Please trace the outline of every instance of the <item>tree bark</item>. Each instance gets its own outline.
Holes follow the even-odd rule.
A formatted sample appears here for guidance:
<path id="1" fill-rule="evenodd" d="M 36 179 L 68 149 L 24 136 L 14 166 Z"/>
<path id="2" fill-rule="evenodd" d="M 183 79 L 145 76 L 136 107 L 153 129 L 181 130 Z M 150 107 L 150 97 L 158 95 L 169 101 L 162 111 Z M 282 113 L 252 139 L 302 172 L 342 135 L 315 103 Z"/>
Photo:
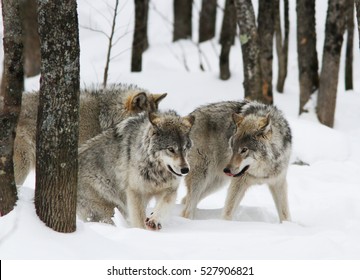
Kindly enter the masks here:
<path id="1" fill-rule="evenodd" d="M 135 0 L 135 26 L 132 49 L 131 72 L 141 72 L 142 68 L 142 56 L 146 42 L 146 29 L 147 31 L 146 24 L 147 26 L 146 18 L 147 20 L 146 11 L 146 6 L 147 0 Z"/>
<path id="2" fill-rule="evenodd" d="M 316 27 L 315 12 L 315 0 L 297 0 L 296 4 L 297 18 L 297 47 L 298 55 L 299 75 L 300 93 L 299 114 L 305 112 L 304 107 L 313 92 L 318 89 L 319 84 L 318 63 L 318 57 L 316 47 L 316 32 L 315 25 Z"/>
<path id="3" fill-rule="evenodd" d="M 279 1 L 269 0 L 259 0 L 258 26 L 259 39 L 260 45 L 260 60 L 262 79 L 262 94 L 270 100 L 273 98 L 272 85 L 273 50 L 274 28 L 275 23 L 274 20 L 274 5 Z"/>
<path id="4" fill-rule="evenodd" d="M 21 100 L 24 84 L 23 61 L 22 56 L 23 52 L 22 29 L 20 17 L 20 0 L 1 0 L 4 31 L 3 45 L 4 47 L 4 64 L 2 86 L 3 84 L 3 90 L 0 97 L 0 217 L 8 214 L 15 206 L 17 199 L 17 192 L 14 175 L 13 157 L 14 141 L 16 133 L 16 126 L 21 107 Z"/>
<path id="5" fill-rule="evenodd" d="M 233 0 L 226 0 L 221 32 L 220 41 L 221 47 L 220 60 L 219 58 L 220 68 L 220 79 L 225 80 L 229 79 L 231 75 L 230 71 L 229 62 L 229 58 L 231 47 L 234 43 L 236 32 L 236 14 L 234 5 Z"/>
<path id="6" fill-rule="evenodd" d="M 261 85 L 262 78 L 261 77 L 261 73 L 259 51 L 259 41 L 254 12 L 251 0 L 235 0 L 236 16 L 238 25 L 240 29 L 240 40 L 243 60 L 244 82 L 245 99 L 246 98 L 270 104 L 273 101 L 269 97 L 262 94 Z"/>
<path id="7" fill-rule="evenodd" d="M 321 123 L 333 128 L 336 103 L 337 88 L 338 82 L 339 66 L 342 43 L 343 43 L 343 36 L 345 29 L 345 18 L 346 4 L 347 0 L 329 0 L 326 22 L 325 37 L 323 56 L 322 67 L 321 71 L 317 107 L 317 114 Z"/>
<path id="8" fill-rule="evenodd" d="M 199 33 L 199 41 L 200 43 L 211 39 L 215 36 L 216 20 L 216 16 L 217 0 L 202 0 L 202 6 L 200 14 Z"/>
<path id="9" fill-rule="evenodd" d="M 40 74 L 40 64 L 41 60 L 40 55 L 40 40 L 38 32 L 37 11 L 37 0 L 23 0 L 20 7 L 21 17 L 23 24 L 24 55 L 24 72 L 26 77 L 32 77 Z"/>
<path id="10" fill-rule="evenodd" d="M 354 30 L 354 0 L 347 0 L 346 15 L 346 27 L 347 35 L 346 50 L 345 71 L 345 89 L 348 90 L 352 90 L 353 88 L 353 52 Z"/>
<path id="11" fill-rule="evenodd" d="M 77 159 L 78 137 L 79 101 L 79 36 L 76 0 L 60 1 L 51 1 L 39 0 L 38 13 L 39 31 L 41 43 L 41 72 L 39 102 L 37 122 L 36 155 L 36 173 L 35 206 L 37 215 L 46 225 L 59 232 L 72 232 L 76 230 L 76 202 L 78 163 Z"/>
<path id="12" fill-rule="evenodd" d="M 288 52 L 288 48 L 289 40 L 288 41 L 289 34 L 289 7 L 288 0 L 284 0 L 284 40 L 282 40 L 281 24 L 280 15 L 280 5 L 279 0 L 275 0 L 275 27 L 276 47 L 278 58 L 278 63 L 279 65 L 278 70 L 277 91 L 282 94 L 284 88 L 284 84 L 286 79 L 287 73 Z"/>
<path id="13" fill-rule="evenodd" d="M 186 39 L 191 38 L 192 34 L 192 0 L 174 0 L 174 24 L 173 41 L 176 41 L 180 39 Z"/>

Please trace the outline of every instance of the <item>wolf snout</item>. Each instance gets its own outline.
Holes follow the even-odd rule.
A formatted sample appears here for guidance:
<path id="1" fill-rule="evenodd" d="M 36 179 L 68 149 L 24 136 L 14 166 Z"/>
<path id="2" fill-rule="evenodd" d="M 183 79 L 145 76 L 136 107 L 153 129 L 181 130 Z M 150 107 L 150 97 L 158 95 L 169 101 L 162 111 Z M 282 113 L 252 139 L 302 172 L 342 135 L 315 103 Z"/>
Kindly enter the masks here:
<path id="1" fill-rule="evenodd" d="M 233 176 L 232 172 L 231 172 L 230 168 L 226 167 L 227 168 L 224 168 L 223 172 L 228 176 Z"/>
<path id="2" fill-rule="evenodd" d="M 180 170 L 182 175 L 185 175 L 189 173 L 189 168 L 187 167 L 183 167 L 185 168 L 181 168 L 181 170 Z"/>

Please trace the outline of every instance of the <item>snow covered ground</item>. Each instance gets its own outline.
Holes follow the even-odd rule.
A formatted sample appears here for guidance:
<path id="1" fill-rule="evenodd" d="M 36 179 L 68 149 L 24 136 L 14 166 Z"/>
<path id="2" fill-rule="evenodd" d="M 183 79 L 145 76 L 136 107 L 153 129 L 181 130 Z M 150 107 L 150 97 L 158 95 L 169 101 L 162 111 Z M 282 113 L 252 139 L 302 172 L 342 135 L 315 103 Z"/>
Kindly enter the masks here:
<path id="1" fill-rule="evenodd" d="M 222 221 L 220 216 L 226 193 L 226 187 L 201 202 L 194 221 L 180 217 L 182 206 L 180 202 L 185 193 L 184 183 L 180 186 L 177 203 L 168 221 L 159 232 L 130 228 L 125 223 L 120 214 L 115 217 L 116 227 L 102 224 L 77 222 L 77 232 L 69 234 L 57 233 L 45 226 L 36 216 L 33 202 L 34 196 L 34 174 L 30 175 L 23 186 L 19 188 L 19 200 L 14 211 L 0 219 L 0 259 L 7 259 L 157 259 L 176 260 L 199 259 L 214 260 L 255 259 L 297 260 L 360 259 L 360 81 L 358 77 L 360 70 L 360 62 L 357 32 L 355 32 L 354 69 L 354 91 L 344 91 L 343 62 L 342 60 L 334 130 L 318 123 L 315 113 L 316 93 L 308 104 L 309 114 L 297 116 L 299 93 L 296 46 L 295 0 L 290 3 L 291 14 L 290 47 L 288 71 L 284 94 L 274 93 L 275 104 L 285 112 L 293 131 L 293 144 L 292 163 L 302 161 L 307 165 L 291 164 L 288 172 L 289 200 L 292 222 L 279 223 L 275 207 L 267 187 L 262 185 L 251 188 L 237 210 L 234 221 Z M 171 42 L 172 1 L 151 0 L 150 4 L 149 27 L 150 47 L 143 56 L 143 72 L 130 74 L 130 65 L 133 18 L 133 1 L 122 1 L 118 24 L 117 37 L 122 36 L 113 49 L 114 58 L 111 62 L 109 82 L 135 83 L 154 92 L 168 92 L 168 96 L 161 104 L 162 109 L 174 109 L 184 116 L 199 105 L 222 100 L 237 100 L 243 98 L 241 50 L 238 41 L 232 49 L 231 56 L 232 78 L 228 81 L 219 80 L 217 57 L 220 49 L 216 39 L 200 45 L 203 55 L 201 59 L 206 71 L 201 71 L 199 67 L 199 52 L 195 43 L 189 41 Z M 81 27 L 81 86 L 102 82 L 107 47 L 106 36 L 83 27 L 89 27 L 107 32 L 110 28 L 112 1 L 78 0 L 78 8 Z M 317 1 L 318 52 L 321 59 L 326 8 L 324 1 Z M 38 89 L 38 77 L 26 80 L 26 90 Z M 194 40 L 196 43 L 197 18 L 194 14 Z M 201 1 L 195 1 L 194 13 L 199 10 Z M 218 10 L 218 28 L 221 24 L 222 13 Z M 190 72 L 184 68 L 185 60 Z M 277 73 L 275 65 L 274 82 Z"/>

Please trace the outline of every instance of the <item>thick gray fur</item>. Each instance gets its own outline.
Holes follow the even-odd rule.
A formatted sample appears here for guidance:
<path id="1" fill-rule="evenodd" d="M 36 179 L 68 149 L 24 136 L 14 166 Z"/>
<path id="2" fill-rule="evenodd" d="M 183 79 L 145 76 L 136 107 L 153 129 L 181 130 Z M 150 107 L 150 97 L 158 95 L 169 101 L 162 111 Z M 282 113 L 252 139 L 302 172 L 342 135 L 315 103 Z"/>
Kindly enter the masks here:
<path id="1" fill-rule="evenodd" d="M 180 178 L 189 172 L 189 166 L 187 162 L 187 153 L 191 146 L 189 134 L 193 120 L 192 116 L 182 118 L 172 111 L 159 114 L 151 113 L 128 118 L 114 127 L 91 139 L 79 148 L 79 172 L 77 214 L 83 221 L 90 221 L 103 222 L 113 224 L 112 218 L 116 206 L 132 227 L 147 228 L 156 230 L 161 228 L 164 218 L 168 215 L 175 200 Z M 157 203 L 151 215 L 147 219 L 146 208 L 149 201 L 153 197 L 157 198 Z"/>
<path id="2" fill-rule="evenodd" d="M 104 130 L 118 123 L 127 117 L 135 115 L 141 112 L 155 112 L 158 108 L 158 104 L 167 94 L 151 94 L 146 90 L 134 85 L 116 84 L 104 89 L 93 88 L 82 90 L 80 94 L 79 129 L 79 144 L 83 143 L 87 140 L 95 136 Z M 15 147 L 14 147 L 15 179 L 17 185 L 22 185 L 30 171 L 35 168 L 36 134 L 36 128 L 39 92 L 23 93 L 21 111 L 16 132 Z"/>
<path id="3" fill-rule="evenodd" d="M 189 162 L 191 170 L 185 181 L 187 188 L 187 194 L 183 201 L 185 205 L 182 215 L 187 218 L 194 218 L 196 208 L 200 200 L 219 189 L 230 181 L 230 185 L 222 215 L 224 219 L 232 219 L 234 213 L 248 188 L 255 184 L 268 184 L 277 209 L 280 221 L 290 220 L 290 214 L 288 205 L 286 177 L 291 150 L 291 133 L 288 123 L 281 112 L 274 106 L 266 105 L 253 101 L 234 102 L 229 101 L 211 104 L 200 107 L 190 114 L 195 116 L 195 122 L 190 135 L 193 141 L 193 147 L 189 155 Z M 249 165 L 248 170 L 243 168 Z"/>

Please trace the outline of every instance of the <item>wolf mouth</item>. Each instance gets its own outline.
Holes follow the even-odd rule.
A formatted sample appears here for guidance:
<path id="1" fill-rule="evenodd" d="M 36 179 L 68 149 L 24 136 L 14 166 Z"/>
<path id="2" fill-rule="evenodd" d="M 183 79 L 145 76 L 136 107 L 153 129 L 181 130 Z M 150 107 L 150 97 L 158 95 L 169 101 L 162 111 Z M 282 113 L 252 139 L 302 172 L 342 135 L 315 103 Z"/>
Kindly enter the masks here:
<path id="1" fill-rule="evenodd" d="M 239 177 L 243 175 L 244 175 L 245 172 L 249 169 L 250 165 L 246 165 L 239 173 L 235 174 L 229 173 L 231 172 L 225 172 L 226 174 L 227 175 L 231 177 Z"/>
<path id="2" fill-rule="evenodd" d="M 181 177 L 182 175 L 177 173 L 172 169 L 170 165 L 167 165 L 167 166 L 169 170 L 170 171 L 177 176 Z"/>

